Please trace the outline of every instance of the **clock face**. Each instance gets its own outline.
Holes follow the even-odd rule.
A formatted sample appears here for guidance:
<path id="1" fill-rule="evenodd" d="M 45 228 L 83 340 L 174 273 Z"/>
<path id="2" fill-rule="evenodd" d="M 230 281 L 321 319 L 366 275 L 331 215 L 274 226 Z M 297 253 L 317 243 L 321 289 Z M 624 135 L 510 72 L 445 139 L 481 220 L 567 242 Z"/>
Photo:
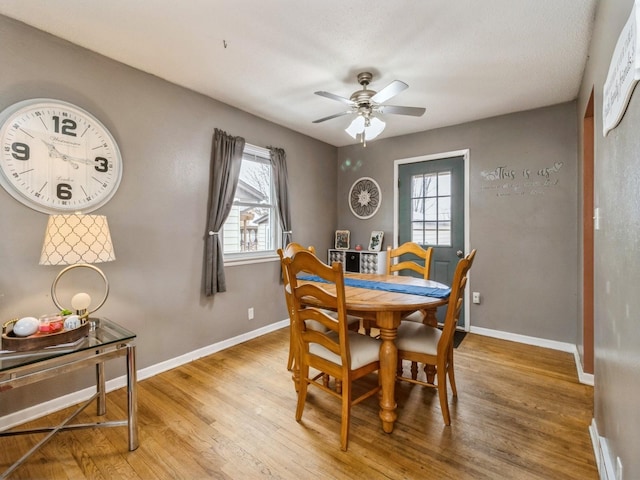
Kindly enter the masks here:
<path id="1" fill-rule="evenodd" d="M 120 183 L 122 175 L 122 164 L 120 152 L 112 135 L 94 116 L 80 108 L 66 102 L 49 99 L 31 99 L 14 104 L 0 113 L 0 183 L 15 199 L 36 210 L 46 213 L 90 212 L 105 204 L 114 194 Z"/>
<path id="2" fill-rule="evenodd" d="M 376 181 L 368 177 L 363 177 L 355 181 L 349 193 L 349 205 L 352 212 L 355 216 L 361 219 L 367 219 L 372 217 L 379 209 L 381 202 L 381 194 L 379 186 Z"/>

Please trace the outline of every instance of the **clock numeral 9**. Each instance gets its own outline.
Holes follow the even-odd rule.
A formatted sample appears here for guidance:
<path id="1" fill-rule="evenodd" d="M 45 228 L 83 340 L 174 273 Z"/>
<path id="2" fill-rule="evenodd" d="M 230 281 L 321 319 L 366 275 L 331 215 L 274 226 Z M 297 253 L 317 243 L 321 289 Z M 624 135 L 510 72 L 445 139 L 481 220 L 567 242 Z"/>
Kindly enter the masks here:
<path id="1" fill-rule="evenodd" d="M 94 166 L 95 170 L 99 172 L 104 173 L 108 171 L 108 160 L 105 158 L 101 157 L 97 157 L 96 156 L 95 161 L 99 164 Z"/>
<path id="2" fill-rule="evenodd" d="M 71 136 L 76 136 L 76 133 L 74 131 L 77 127 L 76 121 L 69 119 L 63 119 L 61 123 L 59 116 L 53 116 L 54 125 L 54 129 L 56 133 L 60 133 Z"/>
<path id="3" fill-rule="evenodd" d="M 30 156 L 30 149 L 28 145 L 23 143 L 18 142 L 14 142 L 11 146 L 11 150 L 13 151 L 12 156 L 14 159 L 24 161 L 29 160 Z"/>
<path id="4" fill-rule="evenodd" d="M 61 183 L 57 185 L 56 192 L 57 197 L 62 200 L 68 200 L 72 198 L 72 189 L 71 185 L 65 183 Z"/>

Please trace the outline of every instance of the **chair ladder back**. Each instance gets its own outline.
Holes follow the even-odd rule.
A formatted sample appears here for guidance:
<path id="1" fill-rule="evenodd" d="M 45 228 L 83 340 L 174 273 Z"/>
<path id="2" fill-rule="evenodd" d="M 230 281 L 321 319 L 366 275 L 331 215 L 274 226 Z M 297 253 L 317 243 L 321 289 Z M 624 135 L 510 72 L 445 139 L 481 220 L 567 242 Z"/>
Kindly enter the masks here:
<path id="1" fill-rule="evenodd" d="M 293 324 L 302 354 L 309 354 L 309 345 L 313 343 L 323 346 L 340 357 L 340 364 L 344 370 L 351 364 L 350 356 L 347 315 L 345 305 L 344 276 L 341 264 L 335 263 L 331 266 L 326 265 L 311 252 L 304 250 L 298 252 L 291 258 L 285 258 L 284 263 L 288 271 L 291 286 L 293 307 L 292 312 L 294 319 Z M 306 273 L 317 276 L 335 285 L 335 294 L 316 284 L 299 284 L 297 277 L 298 273 Z M 334 318 L 319 309 L 305 306 L 314 299 L 324 306 L 330 306 L 336 310 L 338 318 Z M 313 320 L 320 323 L 327 328 L 329 332 L 321 332 L 316 330 L 306 329 L 306 320 Z M 337 338 L 331 338 L 329 331 L 337 333 Z"/>
<path id="2" fill-rule="evenodd" d="M 402 245 L 394 249 L 387 247 L 387 274 L 390 275 L 396 272 L 400 272 L 403 270 L 411 270 L 423 276 L 423 278 L 428 280 L 430 276 L 431 259 L 433 251 L 432 246 L 425 249 L 416 243 L 412 242 L 407 242 Z M 414 260 L 399 258 L 403 255 L 410 255 L 414 256 L 423 261 L 424 261 L 424 266 Z M 398 263 L 393 263 L 395 259 Z"/>
<path id="3" fill-rule="evenodd" d="M 472 265 L 476 252 L 475 248 L 467 257 L 460 259 L 456 267 L 453 280 L 444 322 L 443 333 L 437 348 L 441 349 L 440 345 L 448 345 L 454 334 L 461 313 L 464 294 L 468 279 L 467 275 Z"/>
<path id="4" fill-rule="evenodd" d="M 293 322 L 292 310 L 293 308 L 292 293 L 287 270 L 284 264 L 284 258 L 290 258 L 294 256 L 296 252 L 307 250 L 315 254 L 315 249 L 312 245 L 306 248 L 299 244 L 291 241 L 284 249 L 278 249 L 277 252 L 280 258 L 285 299 L 288 314 L 291 322 Z M 289 354 L 287 364 L 287 369 L 292 371 L 294 359 L 294 342 L 295 344 L 294 336 L 290 334 L 290 343 Z M 292 323 L 290 323 L 290 330 L 294 329 Z"/>

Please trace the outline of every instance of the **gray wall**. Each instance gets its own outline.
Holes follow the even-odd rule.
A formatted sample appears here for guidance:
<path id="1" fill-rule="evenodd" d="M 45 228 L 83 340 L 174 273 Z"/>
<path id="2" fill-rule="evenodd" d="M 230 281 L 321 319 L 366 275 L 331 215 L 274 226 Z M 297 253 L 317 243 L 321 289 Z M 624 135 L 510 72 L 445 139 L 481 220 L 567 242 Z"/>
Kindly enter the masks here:
<path id="1" fill-rule="evenodd" d="M 351 230 L 351 243 L 367 245 L 371 230 L 385 230 L 384 247 L 393 243 L 394 160 L 469 149 L 470 247 L 478 249 L 468 289 L 482 293 L 482 304 L 471 306 L 471 327 L 479 327 L 563 342 L 576 343 L 577 287 L 577 167 L 575 107 L 574 102 L 566 104 L 488 119 L 451 127 L 368 143 L 365 149 L 360 145 L 338 148 L 338 228 Z M 380 184 L 383 200 L 379 211 L 371 219 L 359 220 L 349 210 L 347 200 L 350 187 L 360 176 L 370 176 Z M 513 178 L 488 179 L 499 166 L 513 173 Z M 538 172 L 547 168 L 555 170 L 549 174 L 549 184 Z"/>
<path id="2" fill-rule="evenodd" d="M 578 121 L 581 122 L 591 90 L 594 90 L 595 142 L 595 206 L 601 210 L 601 228 L 595 232 L 595 413 L 594 417 L 598 432 L 605 440 L 611 452 L 612 465 L 619 456 L 623 465 L 625 479 L 640 478 L 640 457 L 637 452 L 640 445 L 640 410 L 637 404 L 640 393 L 640 296 L 637 291 L 640 280 L 639 240 L 640 235 L 640 98 L 638 89 L 632 95 L 626 112 L 619 125 L 604 138 L 602 131 L 602 91 L 617 40 L 633 6 L 633 0 L 603 0 L 599 3 L 594 34 L 578 103 Z"/>
<path id="3" fill-rule="evenodd" d="M 95 213 L 105 214 L 109 220 L 117 261 L 101 265 L 111 283 L 110 297 L 99 313 L 138 333 L 138 367 L 143 368 L 287 318 L 279 277 L 279 262 L 273 262 L 227 268 L 227 291 L 212 298 L 202 296 L 202 270 L 210 155 L 214 128 L 220 128 L 255 145 L 283 147 L 287 154 L 291 188 L 294 240 L 328 249 L 336 221 L 336 149 L 226 105 L 105 58 L 0 15 L 0 109 L 26 98 L 47 97 L 70 101 L 92 112 L 108 127 L 118 142 L 124 159 L 124 177 L 115 198 Z M 0 322 L 16 316 L 37 315 L 55 311 L 49 292 L 52 281 L 60 268 L 37 265 L 48 216 L 23 206 L 0 187 Z M 77 389 L 89 378 L 68 377 L 39 389 L 23 388 L 1 394 L 0 416 Z M 247 308 L 255 307 L 255 320 L 247 320 Z M 110 369 L 111 377 L 124 371 Z"/>

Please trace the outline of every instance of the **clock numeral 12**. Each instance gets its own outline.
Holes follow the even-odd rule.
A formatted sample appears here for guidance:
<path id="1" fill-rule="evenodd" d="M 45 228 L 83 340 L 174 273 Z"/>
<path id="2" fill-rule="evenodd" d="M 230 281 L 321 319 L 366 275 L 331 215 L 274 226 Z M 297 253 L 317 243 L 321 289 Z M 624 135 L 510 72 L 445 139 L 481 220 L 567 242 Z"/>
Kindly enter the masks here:
<path id="1" fill-rule="evenodd" d="M 76 136 L 76 133 L 74 131 L 77 127 L 76 122 L 70 119 L 63 119 L 61 123 L 59 116 L 53 116 L 54 125 L 54 129 L 56 133 L 60 133 L 71 136 Z"/>

